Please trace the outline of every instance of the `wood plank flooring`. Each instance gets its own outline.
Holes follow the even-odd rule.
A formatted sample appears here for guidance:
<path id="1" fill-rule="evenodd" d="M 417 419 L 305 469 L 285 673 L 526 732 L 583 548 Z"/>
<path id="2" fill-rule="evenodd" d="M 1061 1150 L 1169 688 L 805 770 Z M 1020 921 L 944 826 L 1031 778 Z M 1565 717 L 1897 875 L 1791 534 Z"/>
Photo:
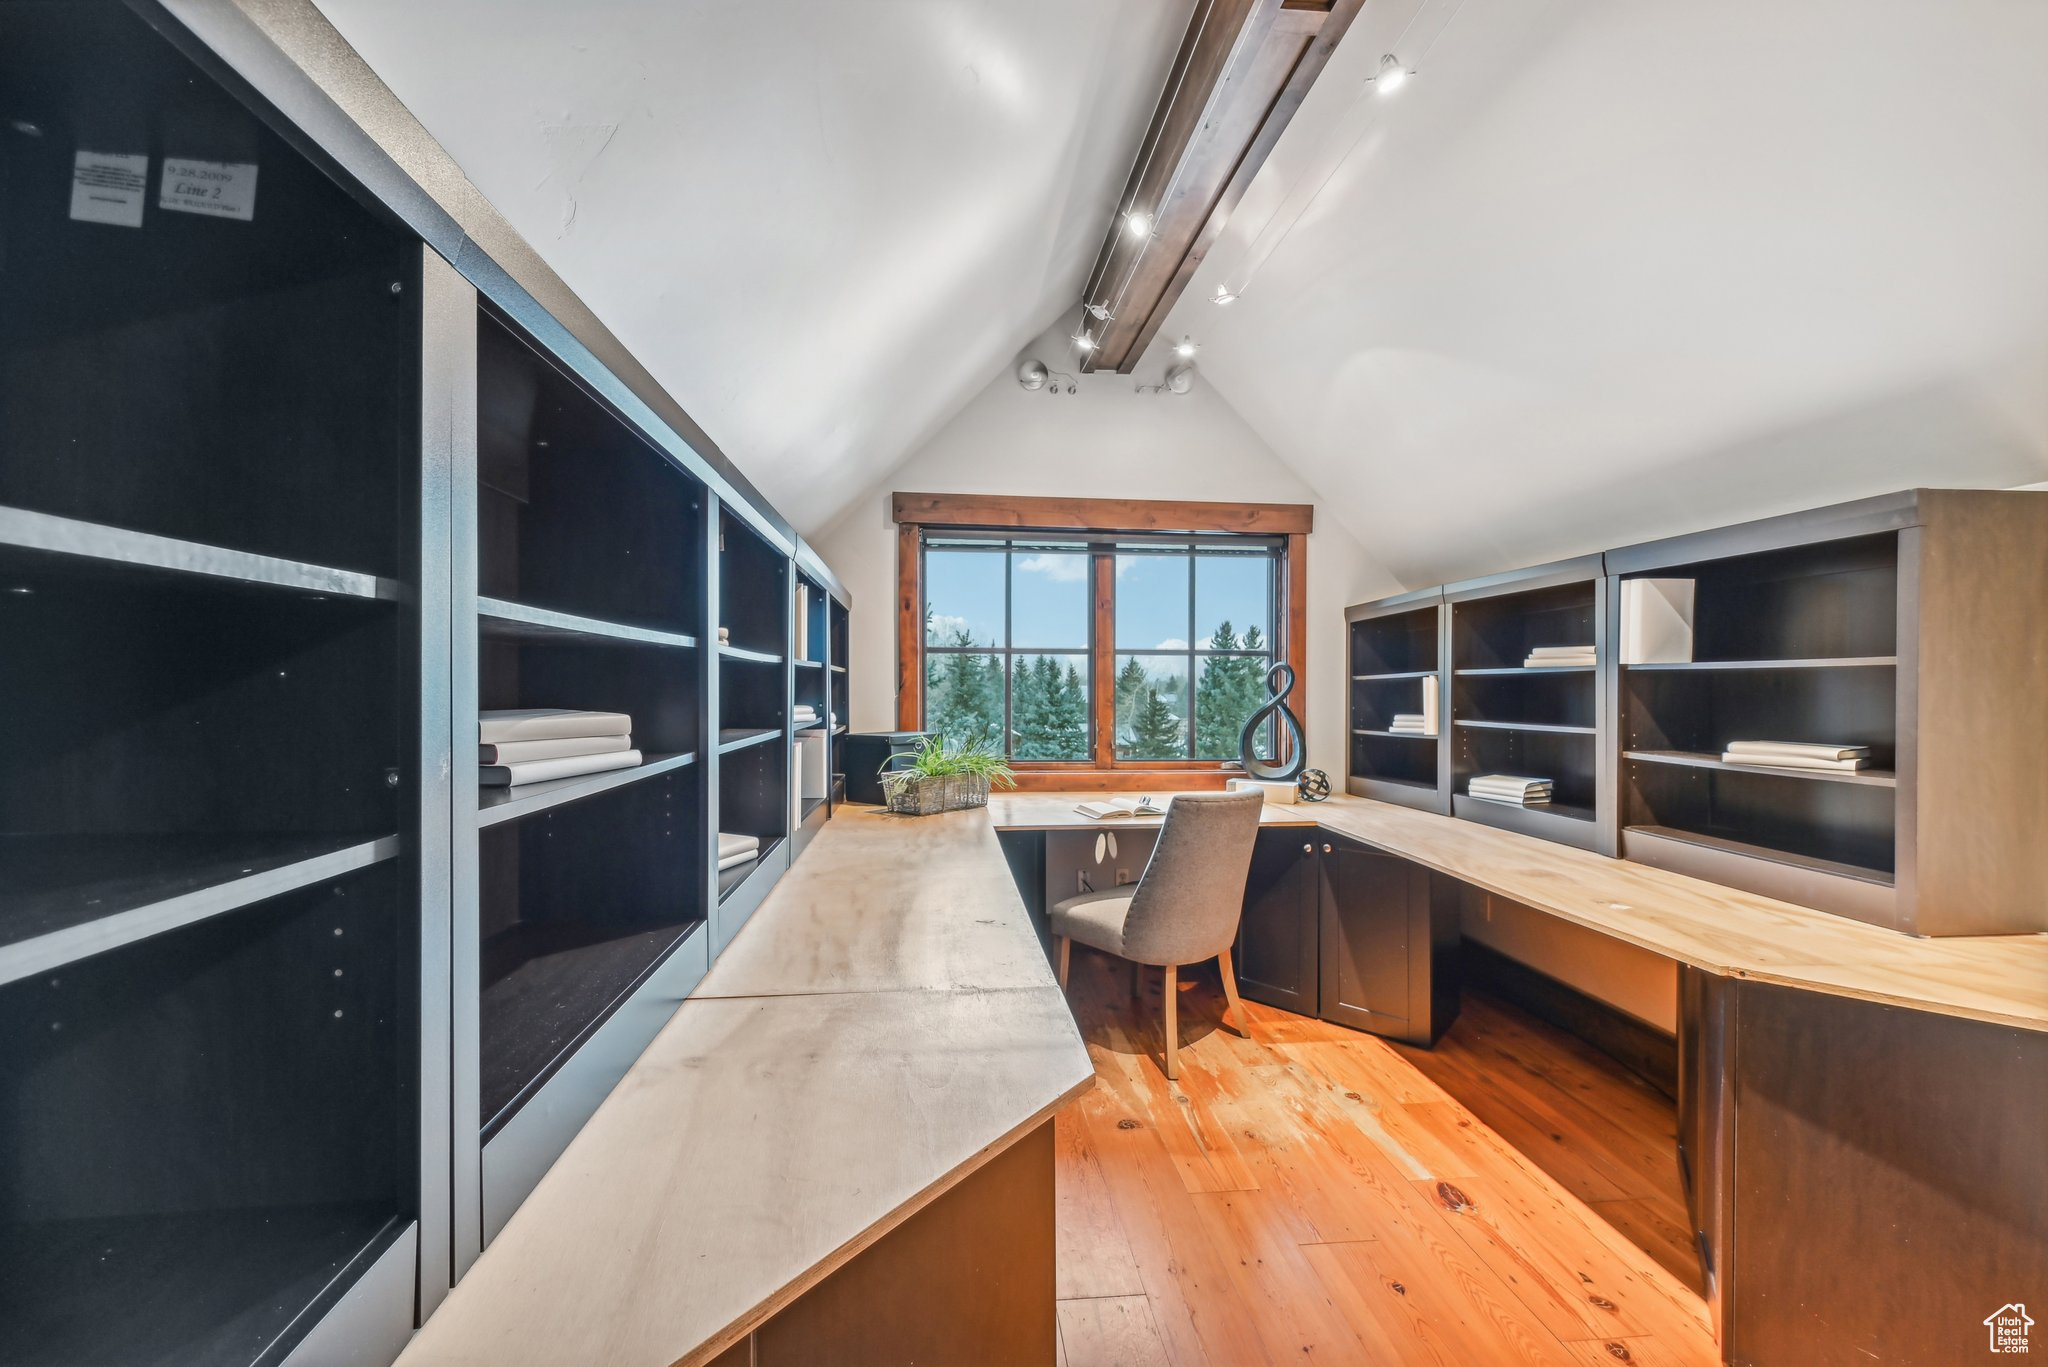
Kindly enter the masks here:
<path id="1" fill-rule="evenodd" d="M 1099 1084 L 1057 1116 L 1059 1319 L 1064 1367 L 1242 1367 L 1301 1362 L 1383 1367 L 1589 1366 L 1712 1367 L 1720 1361 L 1699 1296 L 1595 1211 L 1603 1204 L 1665 1240 L 1657 1224 L 1671 1215 L 1655 1162 L 1670 1121 L 1642 1098 L 1629 1098 L 1619 1069 L 1602 1069 L 1509 1008 L 1477 999 L 1434 1054 L 1400 1049 L 1376 1038 L 1250 1003 L 1250 1040 L 1220 1022 L 1224 1003 L 1212 968 L 1183 978 L 1181 1079 L 1169 1084 L 1158 1066 L 1161 974 L 1148 970 L 1143 1005 L 1134 1006 L 1124 965 L 1076 947 L 1071 995 Z M 1511 1131 L 1543 1159 L 1517 1151 Z"/>

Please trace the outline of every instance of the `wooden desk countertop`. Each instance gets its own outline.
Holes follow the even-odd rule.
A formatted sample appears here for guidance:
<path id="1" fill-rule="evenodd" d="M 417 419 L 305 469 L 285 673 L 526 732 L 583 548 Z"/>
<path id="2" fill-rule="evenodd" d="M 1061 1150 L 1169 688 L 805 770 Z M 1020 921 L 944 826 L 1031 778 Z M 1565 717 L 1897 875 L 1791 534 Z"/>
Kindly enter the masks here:
<path id="1" fill-rule="evenodd" d="M 1093 1069 L 983 811 L 910 819 L 850 806 L 828 823 L 400 1358 L 403 1367 L 663 1367 L 704 1364 L 1091 1086 Z"/>
<path id="2" fill-rule="evenodd" d="M 1670 872 L 1452 818 L 1339 794 L 1322 803 L 1269 806 L 1264 819 L 1270 824 L 1322 826 L 1556 917 L 1706 971 L 2048 1032 L 2048 935 L 1918 938 Z M 1090 793 L 1005 793 L 991 798 L 991 817 L 999 830 L 1152 828 L 1159 818 L 1096 822 L 1073 811 Z"/>

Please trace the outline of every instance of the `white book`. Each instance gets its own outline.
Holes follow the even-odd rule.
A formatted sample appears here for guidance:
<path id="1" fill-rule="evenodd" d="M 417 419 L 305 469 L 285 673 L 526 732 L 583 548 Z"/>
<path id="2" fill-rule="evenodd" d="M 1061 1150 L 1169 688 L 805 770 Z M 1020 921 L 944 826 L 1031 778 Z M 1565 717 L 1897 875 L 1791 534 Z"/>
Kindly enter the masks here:
<path id="1" fill-rule="evenodd" d="M 1097 801 L 1085 801 L 1078 804 L 1075 809 L 1078 813 L 1099 820 L 1126 818 L 1141 816 L 1165 815 L 1165 809 L 1154 804 L 1149 796 L 1143 796 L 1133 799 L 1108 799 Z"/>
<path id="2" fill-rule="evenodd" d="M 794 606 L 795 630 L 795 659 L 799 661 L 808 660 L 810 594 L 800 581 L 796 588 Z"/>
<path id="3" fill-rule="evenodd" d="M 1518 797 L 1472 792 L 1467 795 L 1475 800 L 1484 801 L 1501 805 L 1511 805 L 1525 807 L 1548 805 L 1551 799 L 1547 793 L 1537 796 Z"/>
<path id="4" fill-rule="evenodd" d="M 1438 676 L 1430 675 L 1421 679 L 1421 715 L 1425 734 L 1436 735 L 1439 724 L 1439 703 Z"/>
<path id="5" fill-rule="evenodd" d="M 1723 753 L 1723 762 L 1738 765 L 1838 772 L 1852 772 L 1867 768 L 1870 762 L 1867 757 L 1854 757 L 1842 759 L 1830 759 L 1792 755 L 1766 755 L 1731 752 Z"/>
<path id="6" fill-rule="evenodd" d="M 1865 745 L 1834 745 L 1786 742 L 1736 740 L 1729 742 L 1725 748 L 1728 753 L 1762 756 L 1773 755 L 1777 756 L 1832 760 L 1852 759 L 1869 755 L 1869 747 Z"/>
<path id="7" fill-rule="evenodd" d="M 574 777 L 637 766 L 643 757 L 637 749 L 620 752 L 540 760 L 517 764 L 480 766 L 479 781 L 484 786 L 518 786 L 541 781 Z"/>
<path id="8" fill-rule="evenodd" d="M 789 804 L 789 820 L 788 831 L 793 835 L 802 824 L 803 810 L 803 794 L 798 778 L 801 771 L 804 746 L 800 740 L 791 741 L 789 764 L 785 777 L 785 781 Z"/>
<path id="9" fill-rule="evenodd" d="M 759 857 L 759 849 L 748 849 L 720 858 L 717 867 L 720 872 L 745 863 L 756 861 Z"/>
<path id="10" fill-rule="evenodd" d="M 485 744 L 520 741 L 631 734 L 631 716 L 621 713 L 552 708 L 531 709 L 490 710 L 479 712 L 479 742 Z"/>
<path id="11" fill-rule="evenodd" d="M 720 832 L 718 836 L 718 853 L 721 861 L 737 854 L 751 851 L 757 853 L 761 842 L 757 835 Z"/>
<path id="12" fill-rule="evenodd" d="M 1583 645 L 1543 646 L 1533 647 L 1529 652 L 1529 658 L 1568 657 L 1590 656 L 1595 654 L 1595 647 L 1591 644 Z"/>
<path id="13" fill-rule="evenodd" d="M 488 765 L 504 765 L 575 756 L 621 752 L 632 748 L 630 735 L 615 735 L 504 742 L 496 744 L 482 744 L 479 748 L 479 762 Z"/>
<path id="14" fill-rule="evenodd" d="M 1627 664 L 1690 663 L 1694 658 L 1693 630 L 1696 582 L 1692 579 L 1667 578 L 1624 579 L 1621 583 L 1620 620 L 1620 663 Z"/>
<path id="15" fill-rule="evenodd" d="M 826 797 L 827 779 L 827 738 L 823 731 L 804 732 L 798 739 L 799 765 L 799 785 L 802 798 L 805 802 L 820 800 Z"/>

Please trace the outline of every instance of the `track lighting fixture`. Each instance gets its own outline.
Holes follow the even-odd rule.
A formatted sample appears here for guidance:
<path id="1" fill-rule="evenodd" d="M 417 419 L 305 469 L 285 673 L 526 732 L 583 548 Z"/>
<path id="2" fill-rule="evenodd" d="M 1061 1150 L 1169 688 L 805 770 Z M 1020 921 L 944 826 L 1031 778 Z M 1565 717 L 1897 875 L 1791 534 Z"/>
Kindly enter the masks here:
<path id="1" fill-rule="evenodd" d="M 1090 303 L 1085 306 L 1087 313 L 1098 321 L 1106 322 L 1112 321 L 1114 316 L 1107 305 L 1100 303 Z"/>
<path id="2" fill-rule="evenodd" d="M 1184 360 L 1188 360 L 1194 357 L 1199 348 L 1190 336 L 1184 335 L 1180 342 L 1174 347 L 1175 355 Z"/>
<path id="3" fill-rule="evenodd" d="M 1238 297 L 1236 293 L 1230 290 L 1228 286 L 1223 284 L 1218 284 L 1212 297 L 1212 302 L 1218 305 L 1226 305 L 1232 302 Z"/>
<path id="4" fill-rule="evenodd" d="M 1092 351 L 1096 344 L 1092 336 L 1083 330 L 1072 335 L 1070 339 L 1083 354 Z"/>
<path id="5" fill-rule="evenodd" d="M 1026 358 L 1017 366 L 1016 377 L 1020 387 L 1030 393 L 1043 389 L 1050 394 L 1057 395 L 1063 392 L 1069 395 L 1077 393 L 1077 386 L 1072 376 L 1063 372 L 1052 371 L 1042 362 L 1034 358 Z"/>
<path id="6" fill-rule="evenodd" d="M 1141 211 L 1134 209 L 1125 214 L 1125 224 L 1127 232 L 1134 238 L 1143 238 L 1149 235 L 1151 228 L 1151 222 L 1148 216 Z"/>

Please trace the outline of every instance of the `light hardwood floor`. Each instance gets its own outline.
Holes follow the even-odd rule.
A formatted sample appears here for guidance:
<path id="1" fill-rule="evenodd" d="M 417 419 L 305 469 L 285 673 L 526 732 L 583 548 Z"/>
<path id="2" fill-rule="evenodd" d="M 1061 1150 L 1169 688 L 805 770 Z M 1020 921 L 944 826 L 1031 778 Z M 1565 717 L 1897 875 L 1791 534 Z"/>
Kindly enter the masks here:
<path id="1" fill-rule="evenodd" d="M 1251 1040 L 1218 1023 L 1223 1001 L 1212 969 L 1183 978 L 1181 1079 L 1169 1084 L 1159 1069 L 1160 974 L 1147 973 L 1144 1004 L 1133 1007 L 1127 969 L 1104 956 L 1076 949 L 1071 994 L 1099 1084 L 1057 1117 L 1059 1319 L 1065 1367 L 1242 1367 L 1286 1363 L 1491 1367 L 1495 1364 L 1712 1367 L 1719 1359 L 1699 1296 L 1600 1216 L 1575 1190 L 1657 1211 L 1646 1139 L 1613 1140 L 1625 1152 L 1574 1156 L 1584 1170 L 1560 1181 L 1390 1044 L 1355 1032 L 1249 1003 Z M 1564 1075 L 1556 1057 L 1536 1048 L 1542 1027 L 1482 1005 L 1475 1028 L 1493 1014 L 1524 1034 L 1498 1047 L 1519 1051 L 1514 1062 L 1452 1044 L 1444 1059 L 1482 1078 L 1534 1056 Z M 1530 1083 L 1520 1105 L 1559 1104 Z M 1598 1110 L 1608 1099 L 1596 1086 L 1573 1101 Z M 1488 1096 L 1477 1109 L 1507 1115 L 1501 1096 Z M 1617 1112 L 1616 1131 L 1634 1126 L 1630 1112 Z"/>

